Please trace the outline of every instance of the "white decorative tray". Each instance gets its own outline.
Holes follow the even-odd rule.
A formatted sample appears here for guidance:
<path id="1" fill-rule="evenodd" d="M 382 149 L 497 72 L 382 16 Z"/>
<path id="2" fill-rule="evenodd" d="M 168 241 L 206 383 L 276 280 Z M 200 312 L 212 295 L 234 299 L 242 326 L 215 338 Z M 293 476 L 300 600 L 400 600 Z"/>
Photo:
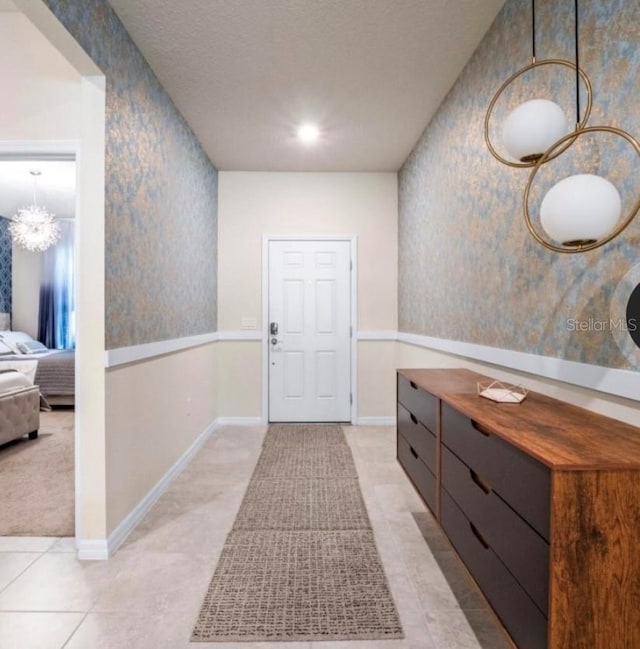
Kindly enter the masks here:
<path id="1" fill-rule="evenodd" d="M 528 393 L 524 386 L 505 383 L 498 381 L 490 382 L 477 382 L 477 391 L 478 395 L 496 402 L 505 403 L 520 403 L 525 399 Z"/>

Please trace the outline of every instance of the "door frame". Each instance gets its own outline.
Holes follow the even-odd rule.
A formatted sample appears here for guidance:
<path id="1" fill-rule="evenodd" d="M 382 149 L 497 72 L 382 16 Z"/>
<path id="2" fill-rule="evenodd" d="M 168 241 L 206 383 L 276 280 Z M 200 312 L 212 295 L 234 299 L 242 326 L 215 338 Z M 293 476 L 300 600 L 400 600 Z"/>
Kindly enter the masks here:
<path id="1" fill-rule="evenodd" d="M 352 397 L 350 414 L 352 426 L 357 422 L 357 405 L 358 401 L 357 388 L 357 359 L 357 278 L 358 274 L 357 257 L 357 235 L 263 235 L 262 242 L 262 328 L 260 338 L 262 342 L 261 348 L 262 356 L 262 424 L 269 424 L 269 337 L 268 333 L 269 303 L 269 244 L 273 241 L 349 241 L 351 266 L 350 279 L 351 306 L 350 311 L 351 341 L 350 348 L 351 356 L 350 379 L 350 390 Z"/>
<path id="2" fill-rule="evenodd" d="M 84 195 L 88 192 L 86 176 L 94 172 L 93 168 L 86 169 L 87 164 L 83 158 L 82 140 L 0 140 L 0 160 L 27 160 L 36 163 L 40 161 L 74 161 L 76 182 L 74 207 L 75 213 L 73 226 L 74 232 L 74 275 L 76 310 L 76 344 L 74 364 L 75 384 L 74 399 L 74 538 L 81 539 L 83 519 L 83 484 L 81 444 L 84 438 L 84 422 L 82 418 L 84 401 L 82 390 L 78 390 L 81 364 L 85 357 L 85 346 L 83 342 L 87 326 L 95 327 L 94 321 L 95 313 L 87 317 L 85 305 L 81 303 L 80 290 L 88 288 L 80 277 L 81 269 L 87 267 L 82 262 L 84 257 L 80 248 L 85 231 L 92 226 L 86 214 Z M 103 220 L 102 213 L 98 213 L 93 218 Z M 82 102 L 81 106 L 86 108 L 86 102 Z"/>

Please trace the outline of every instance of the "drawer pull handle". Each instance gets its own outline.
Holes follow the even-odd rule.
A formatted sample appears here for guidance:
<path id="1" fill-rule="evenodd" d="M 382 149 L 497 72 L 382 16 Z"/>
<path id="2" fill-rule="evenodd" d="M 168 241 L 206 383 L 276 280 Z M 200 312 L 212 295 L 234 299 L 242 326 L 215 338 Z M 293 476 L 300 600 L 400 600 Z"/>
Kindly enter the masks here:
<path id="1" fill-rule="evenodd" d="M 410 418 L 413 423 L 417 425 L 418 423 L 418 421 L 416 417 L 411 413 L 410 414 Z"/>
<path id="2" fill-rule="evenodd" d="M 489 549 L 489 544 L 487 543 L 482 535 L 472 522 L 469 522 L 470 527 L 472 532 L 474 535 L 485 549 Z"/>
<path id="3" fill-rule="evenodd" d="M 414 458 L 417 459 L 418 459 L 418 455 L 414 448 L 410 446 L 410 451 Z"/>
<path id="4" fill-rule="evenodd" d="M 418 389 L 417 384 L 412 381 L 410 381 L 410 384 L 411 388 L 415 389 L 416 390 Z"/>
<path id="5" fill-rule="evenodd" d="M 473 427 L 474 428 L 483 435 L 489 437 L 492 433 L 489 431 L 480 424 L 473 420 L 471 420 L 471 423 Z"/>
<path id="6" fill-rule="evenodd" d="M 491 489 L 480 477 L 476 472 L 469 468 L 471 478 L 474 483 L 486 494 L 491 493 Z"/>

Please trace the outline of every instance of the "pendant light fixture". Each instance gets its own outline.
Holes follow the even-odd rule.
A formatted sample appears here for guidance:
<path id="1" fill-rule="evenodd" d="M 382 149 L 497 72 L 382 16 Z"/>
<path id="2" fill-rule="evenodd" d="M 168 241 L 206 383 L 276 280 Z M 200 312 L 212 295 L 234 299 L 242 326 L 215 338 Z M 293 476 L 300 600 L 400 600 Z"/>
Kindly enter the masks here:
<path id="1" fill-rule="evenodd" d="M 556 252 L 584 252 L 602 246 L 622 232 L 633 220 L 640 208 L 640 197 L 622 220 L 622 200 L 616 187 L 607 179 L 595 174 L 585 173 L 571 175 L 559 181 L 545 194 L 539 209 L 540 224 L 546 238 L 533 225 L 529 207 L 532 184 L 541 166 L 558 155 L 579 138 L 588 135 L 605 133 L 620 137 L 632 147 L 636 155 L 640 158 L 640 145 L 636 139 L 621 129 L 609 126 L 598 126 L 579 128 L 581 115 L 579 77 L 578 0 L 574 0 L 575 16 L 576 131 L 560 138 L 548 148 L 536 162 L 530 174 L 524 195 L 524 211 L 526 224 L 530 232 L 539 243 Z"/>
<path id="2" fill-rule="evenodd" d="M 30 251 L 42 252 L 57 242 L 60 236 L 60 226 L 54 219 L 54 215 L 44 207 L 37 204 L 37 179 L 42 173 L 38 170 L 31 170 L 29 173 L 33 176 L 33 204 L 29 206 L 18 209 L 16 214 L 12 217 L 9 230 L 15 243 Z"/>
<path id="3" fill-rule="evenodd" d="M 515 81 L 528 72 L 548 66 L 560 66 L 575 70 L 578 77 L 585 85 L 587 96 L 587 107 L 582 121 L 578 121 L 572 135 L 585 127 L 591 111 L 592 97 L 592 88 L 588 77 L 579 69 L 578 65 L 561 59 L 536 60 L 536 33 L 535 0 L 532 0 L 531 15 L 532 62 L 520 69 L 505 81 L 491 100 L 485 117 L 484 136 L 487 147 L 493 156 L 502 163 L 512 167 L 529 168 L 534 166 L 551 145 L 567 134 L 568 122 L 563 109 L 555 102 L 544 98 L 533 98 L 516 107 L 507 117 L 504 123 L 502 133 L 503 144 L 510 159 L 499 153 L 490 139 L 490 123 L 493 112 L 498 101 L 508 87 Z M 573 140 L 568 139 L 544 161 L 548 161 L 558 156 L 571 145 Z"/>

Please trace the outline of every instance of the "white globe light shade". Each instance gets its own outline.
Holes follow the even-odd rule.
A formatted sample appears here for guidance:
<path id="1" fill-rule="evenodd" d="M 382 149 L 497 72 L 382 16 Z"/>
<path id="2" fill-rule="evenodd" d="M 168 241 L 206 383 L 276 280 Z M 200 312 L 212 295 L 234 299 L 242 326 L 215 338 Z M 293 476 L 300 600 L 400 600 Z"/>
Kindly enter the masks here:
<path id="1" fill-rule="evenodd" d="M 561 107 L 554 102 L 544 99 L 533 99 L 518 106 L 506 118 L 503 130 L 503 142 L 509 154 L 519 161 L 528 161 L 540 156 L 555 142 L 567 133 L 568 129 L 567 119 Z"/>
<path id="2" fill-rule="evenodd" d="M 551 239 L 562 244 L 573 242 L 591 242 L 600 240 L 614 229 L 621 215 L 621 200 L 619 192 L 613 184 L 602 177 L 591 174 L 579 174 L 565 178 L 552 187 L 543 198 L 540 208 L 540 225 Z"/>

